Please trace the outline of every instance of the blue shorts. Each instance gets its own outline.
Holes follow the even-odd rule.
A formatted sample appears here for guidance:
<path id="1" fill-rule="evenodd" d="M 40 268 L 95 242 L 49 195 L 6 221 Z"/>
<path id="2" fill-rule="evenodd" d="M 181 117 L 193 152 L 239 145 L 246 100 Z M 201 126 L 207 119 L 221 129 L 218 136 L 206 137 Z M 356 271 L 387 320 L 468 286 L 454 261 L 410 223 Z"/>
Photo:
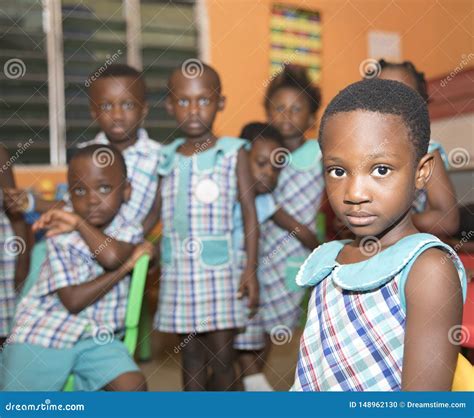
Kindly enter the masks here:
<path id="1" fill-rule="evenodd" d="M 69 374 L 74 373 L 74 389 L 78 391 L 96 391 L 101 389 L 120 375 L 129 372 L 139 371 L 138 367 L 130 356 L 126 348 L 121 341 L 114 340 L 105 344 L 98 344 L 91 338 L 81 340 L 72 348 L 63 349 L 47 348 L 37 345 L 24 343 L 7 345 L 3 354 L 3 369 L 4 388 L 0 388 L 7 391 L 62 391 Z"/>

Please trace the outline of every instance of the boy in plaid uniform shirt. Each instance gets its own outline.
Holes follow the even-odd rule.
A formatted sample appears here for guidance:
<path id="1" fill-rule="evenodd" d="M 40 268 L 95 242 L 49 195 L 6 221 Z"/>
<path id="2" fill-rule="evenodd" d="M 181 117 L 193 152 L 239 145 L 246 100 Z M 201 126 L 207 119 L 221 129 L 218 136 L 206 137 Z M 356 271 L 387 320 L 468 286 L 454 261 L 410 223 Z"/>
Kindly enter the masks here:
<path id="1" fill-rule="evenodd" d="M 460 345 L 452 338 L 453 330 L 461 326 L 463 300 L 466 296 L 466 274 L 454 250 L 432 235 L 418 232 L 412 221 L 412 204 L 417 192 L 425 187 L 433 171 L 434 155 L 428 152 L 430 124 L 427 106 L 419 94 L 403 84 L 392 80 L 369 79 L 348 86 L 331 101 L 322 118 L 319 137 L 322 151 L 327 192 L 330 204 L 336 215 L 355 236 L 354 240 L 334 241 L 317 248 L 303 264 L 296 278 L 298 286 L 314 286 L 308 308 L 308 318 L 301 340 L 293 390 L 310 391 L 451 391 Z"/>
<path id="2" fill-rule="evenodd" d="M 55 209 L 43 215 L 34 227 L 47 229 L 47 257 L 42 266 L 38 281 L 20 302 L 15 316 L 11 339 L 5 351 L 5 368 L 4 372 L 5 390 L 61 390 L 70 373 L 74 373 L 76 390 L 146 390 L 146 384 L 143 376 L 119 339 L 124 328 L 130 273 L 137 259 L 146 252 L 152 252 L 149 244 L 136 245 L 144 240 L 141 226 L 128 221 L 118 212 L 130 196 L 131 189 L 126 177 L 126 167 L 122 156 L 115 148 L 105 145 L 92 145 L 78 151 L 70 162 L 68 173 L 69 190 L 74 213 Z M 125 256 L 125 260 L 115 271 L 106 271 L 100 263 L 100 258 L 105 249 L 111 246 L 118 251 L 108 251 L 118 262 Z"/>
<path id="3" fill-rule="evenodd" d="M 148 112 L 148 105 L 146 99 L 146 87 L 142 73 L 129 66 L 121 64 L 114 64 L 109 66 L 97 77 L 90 75 L 89 93 L 91 116 L 100 125 L 101 130 L 93 140 L 79 144 L 78 148 L 93 144 L 112 144 L 121 152 L 126 162 L 128 177 L 132 187 L 132 192 L 130 200 L 122 206 L 121 213 L 125 218 L 143 225 L 145 236 L 157 222 L 158 212 L 156 208 L 157 200 L 157 186 L 158 182 L 157 169 L 160 156 L 161 144 L 149 138 L 146 130 L 140 127 Z M 23 190 L 9 190 L 7 196 L 13 210 L 21 211 L 25 204 L 26 194 Z M 66 194 L 65 201 L 53 202 L 35 198 L 35 210 L 41 213 L 53 208 L 61 207 L 65 204 L 70 205 L 69 198 Z"/>

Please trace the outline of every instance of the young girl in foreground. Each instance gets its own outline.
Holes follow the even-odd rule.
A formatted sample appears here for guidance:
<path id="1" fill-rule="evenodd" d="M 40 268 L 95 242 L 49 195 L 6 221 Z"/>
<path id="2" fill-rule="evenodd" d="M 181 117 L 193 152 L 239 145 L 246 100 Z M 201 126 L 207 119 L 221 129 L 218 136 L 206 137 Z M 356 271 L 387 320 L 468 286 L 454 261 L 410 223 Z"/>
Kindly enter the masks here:
<path id="1" fill-rule="evenodd" d="M 293 390 L 314 391 L 341 391 L 450 390 L 459 350 L 451 337 L 460 327 L 466 287 L 465 273 L 454 251 L 432 235 L 418 232 L 411 220 L 411 206 L 417 190 L 423 189 L 433 171 L 433 155 L 427 153 L 430 136 L 430 126 L 426 103 L 413 89 L 392 80 L 371 79 L 352 84 L 337 95 L 328 106 L 321 121 L 320 139 L 328 198 L 335 213 L 356 237 L 354 241 L 334 241 L 319 247 L 309 256 L 299 271 L 296 281 L 301 286 L 314 286 L 308 309 L 308 318 L 301 341 Z"/>

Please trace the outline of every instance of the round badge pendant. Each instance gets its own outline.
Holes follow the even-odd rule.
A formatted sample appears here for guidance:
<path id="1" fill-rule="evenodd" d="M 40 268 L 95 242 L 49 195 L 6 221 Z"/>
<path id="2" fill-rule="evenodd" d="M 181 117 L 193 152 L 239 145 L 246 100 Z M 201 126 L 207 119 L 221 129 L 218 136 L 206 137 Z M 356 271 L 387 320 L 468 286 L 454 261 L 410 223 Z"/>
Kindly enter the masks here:
<path id="1" fill-rule="evenodd" d="M 218 199 L 219 195 L 219 189 L 217 184 L 211 179 L 203 179 L 197 184 L 195 192 L 195 197 L 201 202 L 206 204 L 210 204 L 214 202 Z"/>

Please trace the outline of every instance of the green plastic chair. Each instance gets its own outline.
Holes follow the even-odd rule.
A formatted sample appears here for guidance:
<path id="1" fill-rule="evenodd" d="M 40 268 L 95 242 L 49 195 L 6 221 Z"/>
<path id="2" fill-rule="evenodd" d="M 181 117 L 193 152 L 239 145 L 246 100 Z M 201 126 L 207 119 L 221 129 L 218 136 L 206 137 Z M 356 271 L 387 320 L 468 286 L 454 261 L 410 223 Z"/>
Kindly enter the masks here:
<path id="1" fill-rule="evenodd" d="M 137 344 L 139 329 L 140 313 L 141 315 L 144 290 L 147 276 L 149 260 L 149 255 L 143 255 L 137 262 L 134 267 L 130 284 L 126 316 L 125 319 L 125 334 L 123 342 L 129 353 L 133 358 Z M 74 376 L 72 373 L 68 378 L 62 391 L 69 392 L 74 391 Z"/>
<path id="2" fill-rule="evenodd" d="M 24 284 L 17 302 L 26 295 L 36 282 L 37 282 L 43 261 L 46 259 L 47 251 L 46 240 L 41 240 L 34 245 L 31 252 L 30 259 L 30 270 L 25 280 Z"/>

